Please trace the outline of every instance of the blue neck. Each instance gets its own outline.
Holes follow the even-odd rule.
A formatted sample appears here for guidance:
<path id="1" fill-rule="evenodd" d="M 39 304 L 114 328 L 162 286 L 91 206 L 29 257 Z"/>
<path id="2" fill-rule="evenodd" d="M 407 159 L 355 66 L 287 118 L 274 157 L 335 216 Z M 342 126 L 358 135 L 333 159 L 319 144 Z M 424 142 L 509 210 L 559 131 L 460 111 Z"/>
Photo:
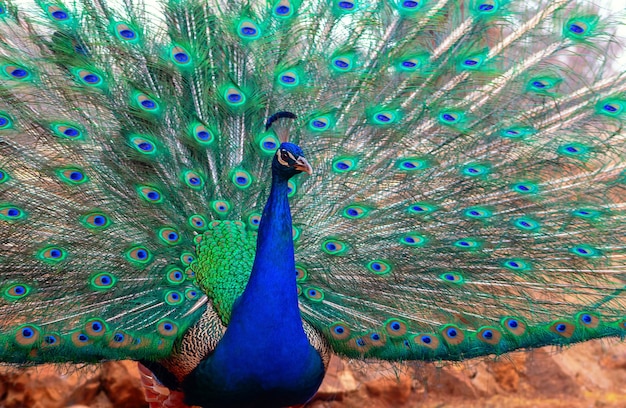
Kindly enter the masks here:
<path id="1" fill-rule="evenodd" d="M 200 405 L 207 401 L 217 402 L 231 406 L 245 405 L 245 401 L 261 401 L 264 406 L 281 406 L 306 402 L 316 391 L 323 378 L 324 368 L 318 353 L 310 345 L 303 329 L 298 304 L 291 216 L 288 198 L 288 180 L 273 174 L 270 196 L 264 210 L 258 233 L 256 254 L 250 278 L 244 292 L 235 303 L 228 328 L 215 350 L 192 374 L 195 382 L 189 391 L 185 390 L 189 402 Z"/>
<path id="2" fill-rule="evenodd" d="M 259 313 L 263 313 L 267 318 L 280 320 L 282 324 L 288 323 L 290 329 L 302 329 L 298 305 L 295 272 L 294 248 L 292 236 L 292 222 L 289 203 L 287 198 L 288 190 L 287 180 L 278 176 L 273 176 L 270 194 L 262 216 L 258 232 L 256 254 L 250 278 L 246 288 L 239 301 L 242 305 L 251 304 L 255 309 L 250 311 L 258 318 Z M 262 305 L 261 309 L 257 308 Z"/>

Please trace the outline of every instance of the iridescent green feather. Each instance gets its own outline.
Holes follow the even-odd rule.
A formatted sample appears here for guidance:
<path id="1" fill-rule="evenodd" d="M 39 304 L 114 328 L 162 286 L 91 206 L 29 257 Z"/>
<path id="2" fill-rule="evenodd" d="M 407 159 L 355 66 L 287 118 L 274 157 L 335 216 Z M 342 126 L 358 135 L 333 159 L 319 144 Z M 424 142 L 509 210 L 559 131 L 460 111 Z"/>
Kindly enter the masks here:
<path id="1" fill-rule="evenodd" d="M 270 185 L 270 160 L 279 140 L 263 123 L 271 113 L 285 109 L 299 115 L 290 138 L 301 146 L 314 169 L 313 176 L 297 176 L 290 185 L 302 317 L 330 341 L 335 351 L 349 356 L 394 359 L 452 360 L 550 344 L 566 344 L 604 336 L 625 336 L 624 264 L 626 79 L 622 73 L 612 74 L 609 61 L 613 21 L 593 14 L 592 7 L 565 1 L 532 3 L 487 1 L 399 2 L 344 1 L 216 2 L 169 0 L 160 14 L 132 2 L 125 8 L 95 0 L 72 3 L 38 1 L 32 8 L 0 1 L 0 270 L 0 359 L 7 362 L 86 361 L 128 358 L 154 360 L 168 357 L 186 329 L 196 322 L 204 307 L 215 307 L 225 323 L 250 273 L 256 231 Z M 195 310 L 203 294 L 213 301 Z"/>

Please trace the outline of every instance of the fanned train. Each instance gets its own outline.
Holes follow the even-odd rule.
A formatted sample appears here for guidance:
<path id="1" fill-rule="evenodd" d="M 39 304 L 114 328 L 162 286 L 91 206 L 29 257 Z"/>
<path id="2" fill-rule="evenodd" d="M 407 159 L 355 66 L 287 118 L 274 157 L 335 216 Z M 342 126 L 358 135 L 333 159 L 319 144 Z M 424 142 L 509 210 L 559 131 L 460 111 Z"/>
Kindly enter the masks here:
<path id="1" fill-rule="evenodd" d="M 51 1 L 0 0 L 0 361 L 21 365 L 55 362 L 91 363 L 116 359 L 140 360 L 146 385 L 164 383 L 185 404 L 207 406 L 276 407 L 305 403 L 319 388 L 331 351 L 348 357 L 393 360 L 457 360 L 552 344 L 562 345 L 626 333 L 626 69 L 617 59 L 624 45 L 615 32 L 623 18 L 585 1 L 258 0 L 164 0 L 160 3 L 129 0 L 121 4 L 103 0 Z"/>

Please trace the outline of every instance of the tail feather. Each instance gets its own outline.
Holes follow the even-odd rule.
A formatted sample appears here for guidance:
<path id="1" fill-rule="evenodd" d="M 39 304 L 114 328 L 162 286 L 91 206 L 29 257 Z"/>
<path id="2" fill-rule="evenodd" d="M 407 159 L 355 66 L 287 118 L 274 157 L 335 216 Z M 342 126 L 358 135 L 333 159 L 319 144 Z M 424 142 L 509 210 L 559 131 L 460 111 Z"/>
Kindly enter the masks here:
<path id="1" fill-rule="evenodd" d="M 219 220 L 231 220 L 255 230 L 269 185 L 269 160 L 285 135 L 302 147 L 316 171 L 311 177 L 294 178 L 290 183 L 303 317 L 344 354 L 395 359 L 455 359 L 553 343 L 561 344 L 624 333 L 624 223 L 626 75 L 611 73 L 608 60 L 616 43 L 612 20 L 567 0 L 533 3 L 463 1 L 413 2 L 294 1 L 241 3 L 170 0 L 157 12 L 138 2 L 120 8 L 101 1 L 84 0 L 73 5 L 38 1 L 35 9 L 22 11 L 9 2 L 0 16 L 0 222 L 3 274 L 0 334 L 9 346 L 0 353 L 8 361 L 89 360 L 130 357 L 152 360 L 170 355 L 174 343 L 201 315 L 195 283 L 195 238 Z M 281 111 L 294 112 L 290 132 L 266 125 L 268 116 Z M 42 339 L 58 340 L 59 349 L 27 354 Z"/>

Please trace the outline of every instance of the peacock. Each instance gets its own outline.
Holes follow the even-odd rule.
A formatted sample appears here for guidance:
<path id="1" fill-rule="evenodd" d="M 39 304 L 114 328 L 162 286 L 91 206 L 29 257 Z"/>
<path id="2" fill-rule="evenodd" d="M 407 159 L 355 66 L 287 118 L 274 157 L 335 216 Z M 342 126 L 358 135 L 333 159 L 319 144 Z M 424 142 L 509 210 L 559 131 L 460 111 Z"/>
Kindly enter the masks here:
<path id="1" fill-rule="evenodd" d="M 358 359 L 453 361 L 548 345 L 566 345 L 596 338 L 626 336 L 626 70 L 616 62 L 623 42 L 616 33 L 621 17 L 586 1 L 440 0 L 124 0 L 0 0 L 0 361 L 20 366 L 44 363 L 92 363 L 122 359 L 138 360 L 152 406 L 180 403 L 210 407 L 280 407 L 306 403 L 318 390 L 332 353 Z"/>

